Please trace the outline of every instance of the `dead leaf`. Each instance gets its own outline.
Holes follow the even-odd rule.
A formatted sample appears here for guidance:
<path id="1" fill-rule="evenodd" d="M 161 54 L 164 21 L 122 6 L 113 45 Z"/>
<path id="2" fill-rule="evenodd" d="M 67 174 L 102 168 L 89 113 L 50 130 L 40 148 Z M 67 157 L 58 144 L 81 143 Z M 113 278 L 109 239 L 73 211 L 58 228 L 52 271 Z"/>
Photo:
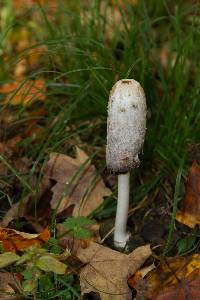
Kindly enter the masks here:
<path id="1" fill-rule="evenodd" d="M 200 224 L 200 166 L 196 163 L 198 162 L 194 162 L 191 167 L 189 173 L 186 185 L 186 191 L 181 210 L 178 210 L 177 214 L 176 215 L 176 219 L 177 221 L 186 225 L 191 228 L 193 228 L 198 224 Z"/>
<path id="2" fill-rule="evenodd" d="M 30 104 L 38 100 L 43 101 L 45 100 L 46 96 L 45 97 L 46 88 L 44 79 L 40 78 L 41 79 L 32 80 L 28 80 L 22 84 L 21 84 L 17 81 L 5 84 L 4 85 L 0 87 L 0 93 L 6 95 L 5 101 L 1 102 L 4 104 L 17 105 L 21 104 L 25 106 Z"/>
<path id="3" fill-rule="evenodd" d="M 45 171 L 44 176 L 54 180 L 57 182 L 52 188 L 53 196 L 51 202 L 51 207 L 55 209 L 60 201 L 60 203 L 57 212 L 58 213 L 62 211 L 71 206 L 74 206 L 73 216 L 79 216 L 77 215 L 87 216 L 97 208 L 103 201 L 103 197 L 110 195 L 111 191 L 106 187 L 102 179 L 97 174 L 95 167 L 91 164 L 87 155 L 83 151 L 76 147 L 77 153 L 77 158 L 72 158 L 66 155 L 58 153 L 50 153 L 50 160 L 47 162 Z M 76 178 L 73 180 L 71 179 Z"/>
<path id="4" fill-rule="evenodd" d="M 200 292 L 199 288 L 200 282 L 200 254 L 194 254 L 193 256 L 187 257 L 179 257 L 171 258 L 167 260 L 162 262 L 160 266 L 156 269 L 147 274 L 147 278 L 140 280 L 135 287 L 137 291 L 137 299 L 160 300 L 170 300 L 174 299 L 179 300 L 187 300 L 185 299 L 195 300 L 200 299 Z"/>
<path id="5" fill-rule="evenodd" d="M 41 246 L 42 245 L 49 240 L 50 236 L 50 233 L 48 228 L 44 229 L 40 234 L 31 234 L 14 230 L 15 229 L 3 228 L 1 226 L 0 231 L 0 241 L 2 242 L 4 250 L 7 251 L 11 251 L 15 252 L 16 251 L 21 251 L 33 245 Z"/>
<path id="6" fill-rule="evenodd" d="M 6 272 L 0 272 L 0 299 L 3 300 L 18 300 L 22 298 L 16 295 L 15 297 L 15 294 L 20 293 L 21 289 L 20 288 L 20 283 L 19 279 L 17 275 Z"/>
<path id="7" fill-rule="evenodd" d="M 18 202 L 11 205 L 13 206 L 7 211 L 2 220 L 0 223 L 0 226 L 3 227 L 7 227 L 9 224 L 13 219 L 23 217 L 25 215 L 27 203 L 29 202 L 30 196 L 31 195 L 28 195 L 25 200 L 21 203 L 22 202 Z"/>
<path id="8" fill-rule="evenodd" d="M 19 80 L 23 79 L 25 74 L 26 74 L 27 70 L 27 60 L 24 58 L 18 62 L 14 70 L 14 78 L 18 80 Z"/>
<path id="9" fill-rule="evenodd" d="M 155 269 L 155 265 L 153 264 L 150 265 L 139 270 L 128 279 L 128 283 L 130 287 L 135 288 L 139 280 L 143 279 L 148 273 L 154 269 Z"/>
<path id="10" fill-rule="evenodd" d="M 28 194 L 23 200 L 12 205 L 12 206 L 7 212 L 0 223 L 0 227 L 10 227 L 10 222 L 16 219 L 24 217 L 27 221 L 37 232 L 41 232 L 49 223 L 52 217 L 50 205 L 50 199 L 52 195 L 50 191 L 51 185 L 47 178 L 43 178 L 42 182 L 41 182 L 38 187 L 37 200 L 32 194 Z M 35 205 L 37 205 L 37 218 L 35 215 Z M 32 185 L 35 186 L 34 180 L 34 176 Z M 45 219 L 44 216 L 44 210 L 45 212 Z"/>
<path id="11" fill-rule="evenodd" d="M 96 243 L 91 243 L 89 247 L 85 249 L 79 249 L 77 256 L 86 266 L 81 270 L 80 275 L 81 292 L 83 296 L 83 294 L 88 293 L 92 291 L 97 292 L 101 295 L 101 300 L 127 300 L 132 299 L 130 290 L 127 284 L 127 281 L 130 275 L 136 272 L 139 268 L 152 253 L 149 245 L 143 246 L 138 248 L 128 255 L 121 253 Z"/>

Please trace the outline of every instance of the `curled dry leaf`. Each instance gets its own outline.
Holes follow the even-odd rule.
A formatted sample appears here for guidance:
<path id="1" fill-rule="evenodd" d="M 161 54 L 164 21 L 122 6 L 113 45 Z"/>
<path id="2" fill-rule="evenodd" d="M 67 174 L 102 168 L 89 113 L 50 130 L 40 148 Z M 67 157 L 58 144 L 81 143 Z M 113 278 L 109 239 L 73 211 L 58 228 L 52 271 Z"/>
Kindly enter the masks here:
<path id="1" fill-rule="evenodd" d="M 4 85 L 0 87 L 0 94 L 4 94 L 7 96 L 6 97 L 3 103 L 5 104 L 9 103 L 11 105 L 17 105 L 21 104 L 25 106 L 25 105 L 29 105 L 34 102 L 40 100 L 40 101 L 44 101 L 46 97 L 45 95 L 46 89 L 45 83 L 44 79 L 40 78 L 41 79 L 32 80 L 28 80 L 22 84 L 18 83 L 17 81 L 5 84 Z"/>
<path id="2" fill-rule="evenodd" d="M 200 282 L 200 254 L 194 254 L 193 256 L 187 257 L 179 257 L 171 258 L 167 260 L 162 262 L 158 268 L 153 270 L 147 274 L 147 278 L 139 280 L 136 286 L 137 294 L 137 299 L 158 300 L 170 300 L 174 299 L 179 300 L 187 300 L 185 299 L 195 300 L 200 299 L 200 292 L 199 288 Z"/>
<path id="3" fill-rule="evenodd" d="M 57 213 L 59 213 L 70 207 L 73 207 L 73 215 L 76 216 L 80 215 L 84 216 L 88 216 L 92 212 L 104 201 L 103 197 L 110 195 L 111 191 L 106 187 L 102 179 L 97 174 L 95 167 L 91 164 L 87 155 L 83 151 L 76 147 L 77 153 L 77 158 L 72 158 L 66 155 L 58 153 L 50 153 L 50 160 L 47 162 L 44 174 L 45 177 L 55 180 L 56 182 L 52 189 L 53 195 L 51 202 L 51 207 L 54 208 L 58 207 Z"/>
<path id="4" fill-rule="evenodd" d="M 145 267 L 144 267 L 141 269 L 140 269 L 128 279 L 128 283 L 130 287 L 135 288 L 139 280 L 143 279 L 148 273 L 154 269 L 155 269 L 155 265 L 153 264 L 150 265 Z"/>
<path id="5" fill-rule="evenodd" d="M 189 173 L 186 185 L 186 191 L 181 210 L 178 210 L 177 214 L 176 215 L 176 219 L 177 221 L 186 225 L 191 228 L 193 228 L 198 224 L 200 224 L 200 165 L 197 164 L 197 162 L 194 162 L 191 167 Z"/>
<path id="6" fill-rule="evenodd" d="M 14 230 L 15 229 L 3 228 L 1 226 L 0 231 L 0 241 L 2 242 L 4 250 L 7 251 L 11 251 L 15 252 L 17 251 L 21 251 L 33 245 L 41 246 L 48 241 L 50 237 L 50 233 L 48 228 L 44 229 L 40 234 L 31 234 Z"/>
<path id="7" fill-rule="evenodd" d="M 151 254 L 151 250 L 149 245 L 143 246 L 138 248 L 128 255 L 124 254 L 103 246 L 96 243 L 91 243 L 89 247 L 85 249 L 79 249 L 77 256 L 86 266 L 81 270 L 80 275 L 81 292 L 83 296 L 83 294 L 88 293 L 92 291 L 99 293 L 101 297 L 101 300 L 127 300 L 132 299 L 130 290 L 127 284 L 127 281 L 130 275 L 136 272 L 145 261 Z"/>

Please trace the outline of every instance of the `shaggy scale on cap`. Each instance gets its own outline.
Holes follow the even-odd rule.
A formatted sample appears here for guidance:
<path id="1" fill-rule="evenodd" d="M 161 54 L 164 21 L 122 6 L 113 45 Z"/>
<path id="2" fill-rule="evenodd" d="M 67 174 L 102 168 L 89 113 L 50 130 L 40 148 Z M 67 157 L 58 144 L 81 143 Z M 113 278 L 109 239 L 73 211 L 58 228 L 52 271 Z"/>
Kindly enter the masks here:
<path id="1" fill-rule="evenodd" d="M 106 160 L 108 169 L 114 172 L 121 173 L 129 172 L 132 169 L 138 166 L 140 162 L 138 156 L 141 151 L 143 146 L 146 128 L 146 101 L 143 89 L 139 83 L 132 79 L 124 79 L 118 81 L 113 87 L 110 94 L 108 108 L 107 133 Z"/>

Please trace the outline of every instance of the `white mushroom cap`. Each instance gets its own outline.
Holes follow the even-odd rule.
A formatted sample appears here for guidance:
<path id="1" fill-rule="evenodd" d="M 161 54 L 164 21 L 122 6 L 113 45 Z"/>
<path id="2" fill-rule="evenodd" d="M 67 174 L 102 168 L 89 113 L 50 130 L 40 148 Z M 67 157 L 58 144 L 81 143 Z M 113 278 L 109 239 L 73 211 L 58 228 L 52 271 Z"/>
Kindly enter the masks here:
<path id="1" fill-rule="evenodd" d="M 108 169 L 120 173 L 128 172 L 133 168 L 139 165 L 138 155 L 142 150 L 145 136 L 146 126 L 146 101 L 143 89 L 139 83 L 132 79 L 121 79 L 113 87 L 110 94 L 108 108 L 107 134 L 106 160 Z"/>

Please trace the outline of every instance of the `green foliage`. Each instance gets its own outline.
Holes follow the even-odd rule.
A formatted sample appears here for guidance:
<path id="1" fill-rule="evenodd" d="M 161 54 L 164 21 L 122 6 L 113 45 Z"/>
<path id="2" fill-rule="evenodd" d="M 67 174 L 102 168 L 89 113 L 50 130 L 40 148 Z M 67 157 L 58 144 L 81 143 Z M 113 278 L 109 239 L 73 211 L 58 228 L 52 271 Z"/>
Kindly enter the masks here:
<path id="1" fill-rule="evenodd" d="M 33 247 L 28 248 L 25 252 L 17 262 L 17 265 L 24 265 L 25 269 L 23 273 L 24 277 L 23 288 L 25 293 L 31 293 L 37 290 L 38 280 L 43 273 L 46 272 L 52 272 L 56 274 L 65 274 L 67 267 L 67 265 L 63 263 L 59 260 L 61 256 L 51 253 L 49 253 L 46 249 L 33 246 Z"/>
<path id="2" fill-rule="evenodd" d="M 77 239 L 88 239 L 91 237 L 91 233 L 86 227 L 90 225 L 94 224 L 94 221 L 82 216 L 78 216 L 80 217 L 72 217 L 67 219 L 63 224 L 64 227 L 69 230 L 70 234 L 74 236 Z"/>
<path id="3" fill-rule="evenodd" d="M 40 257 L 39 257 L 36 262 L 36 266 L 41 270 L 47 272 L 53 272 L 60 275 L 65 274 L 67 267 L 64 263 L 60 262 L 57 258 L 51 255 L 44 255 Z"/>
<path id="4" fill-rule="evenodd" d="M 0 267 L 3 268 L 12 265 L 19 269 L 19 270 L 23 276 L 23 280 L 22 284 L 23 292 L 27 295 L 35 294 L 38 288 L 38 284 L 40 277 L 48 273 L 52 274 L 64 275 L 67 269 L 67 265 L 63 261 L 70 255 L 69 251 L 66 251 L 60 255 L 48 252 L 48 250 L 43 248 L 38 248 L 37 246 L 33 246 L 26 249 L 22 255 L 20 256 L 12 252 L 7 252 L 0 254 Z"/>
<path id="5" fill-rule="evenodd" d="M 45 246 L 49 251 L 55 254 L 60 254 L 62 251 L 61 247 L 59 245 L 58 239 L 51 237 L 50 238 Z"/>
<path id="6" fill-rule="evenodd" d="M 178 255 L 184 255 L 188 253 L 194 249 L 195 244 L 197 240 L 196 236 L 186 236 L 186 237 L 179 240 L 178 239 L 177 245 L 178 251 Z"/>
<path id="7" fill-rule="evenodd" d="M 12 252 L 6 252 L 1 254 L 0 255 L 0 268 L 3 268 L 8 266 L 16 262 L 20 259 L 20 256 Z"/>
<path id="8" fill-rule="evenodd" d="M 58 275 L 56 278 L 56 283 L 54 277 L 50 275 L 45 274 L 41 276 L 40 277 L 38 281 L 38 286 L 37 299 L 53 299 L 57 297 L 58 299 L 63 300 L 69 300 L 78 299 L 79 295 L 79 291 L 80 289 L 78 285 L 73 283 L 75 279 L 73 275 L 68 275 L 62 276 Z"/>

